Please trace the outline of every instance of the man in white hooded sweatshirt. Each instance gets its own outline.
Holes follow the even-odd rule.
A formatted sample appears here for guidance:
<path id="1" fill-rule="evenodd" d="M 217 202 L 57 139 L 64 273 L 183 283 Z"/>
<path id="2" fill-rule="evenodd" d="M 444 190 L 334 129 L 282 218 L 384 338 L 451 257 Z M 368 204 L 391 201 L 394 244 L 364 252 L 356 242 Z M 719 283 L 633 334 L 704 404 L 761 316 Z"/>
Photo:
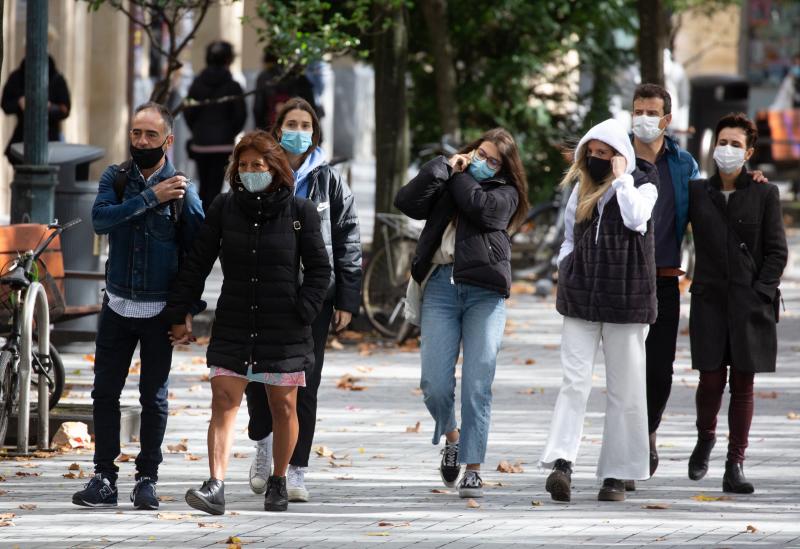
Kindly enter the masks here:
<path id="1" fill-rule="evenodd" d="M 658 195 L 658 177 L 653 165 L 637 159 L 626 129 L 612 118 L 594 126 L 578 143 L 573 164 L 561 184 L 565 186 L 577 181 L 566 208 L 565 237 L 559 256 L 559 279 L 556 308 L 564 317 L 561 350 L 563 381 L 555 406 L 549 438 L 540 460 L 540 467 L 553 468 L 545 487 L 555 501 L 570 501 L 572 464 L 576 458 L 581 439 L 586 406 L 591 388 L 594 359 L 601 342 L 605 356 L 607 401 L 603 440 L 596 476 L 604 482 L 597 498 L 602 501 L 623 501 L 625 496 L 624 479 L 645 479 L 649 477 L 649 453 L 645 369 L 646 365 L 645 340 L 649 326 L 656 318 L 656 274 L 651 214 Z"/>

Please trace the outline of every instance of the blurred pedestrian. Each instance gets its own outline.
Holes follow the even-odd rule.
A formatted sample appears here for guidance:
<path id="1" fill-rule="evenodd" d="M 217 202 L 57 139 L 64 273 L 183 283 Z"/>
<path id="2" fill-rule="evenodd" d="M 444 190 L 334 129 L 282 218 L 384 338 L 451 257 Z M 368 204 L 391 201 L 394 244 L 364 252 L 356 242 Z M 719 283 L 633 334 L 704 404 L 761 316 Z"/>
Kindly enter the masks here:
<path id="1" fill-rule="evenodd" d="M 224 257 L 224 279 L 207 356 L 212 388 L 212 415 L 208 430 L 208 445 L 210 478 L 198 488 L 186 492 L 186 501 L 192 507 L 211 514 L 223 514 L 225 509 L 224 480 L 234 436 L 235 418 L 248 382 L 257 382 L 266 393 L 275 431 L 273 450 L 275 469 L 268 479 L 264 506 L 266 511 L 285 511 L 288 506 L 286 471 L 298 437 L 296 406 L 297 388 L 306 385 L 305 371 L 311 370 L 314 358 L 311 324 L 318 315 L 329 286 L 330 267 L 316 206 L 311 201 L 294 197 L 292 170 L 281 147 L 265 132 L 259 130 L 246 134 L 236 145 L 227 174 L 233 190 L 217 197 L 209 209 L 207 219 L 189 256 L 185 259 L 165 313 L 172 325 L 173 344 L 183 344 L 191 339 L 191 327 L 182 323 L 187 311 L 202 293 L 205 281 L 217 258 Z"/>
<path id="2" fill-rule="evenodd" d="M 109 245 L 106 267 L 106 293 L 99 319 L 94 366 L 94 382 L 92 391 L 95 446 L 94 458 L 95 474 L 86 487 L 72 496 L 73 504 L 91 507 L 117 506 L 117 478 L 119 470 L 115 462 L 120 453 L 120 398 L 136 346 L 140 347 L 141 371 L 138 384 L 141 405 L 140 452 L 136 459 L 136 484 L 130 497 L 135 508 L 153 510 L 159 507 L 156 491 L 162 444 L 168 417 L 168 378 L 173 350 L 168 336 L 169 324 L 160 314 L 165 307 L 169 290 L 176 277 L 181 256 L 190 248 L 204 218 L 199 197 L 188 180 L 177 172 L 165 155 L 173 143 L 173 120 L 169 111 L 158 103 L 146 103 L 136 108 L 131 122 L 130 149 L 132 160 L 106 169 L 100 179 L 98 194 L 91 212 L 95 233 L 108 235 Z M 199 297 L 186 308 L 187 321 L 206 306 Z"/>
<path id="3" fill-rule="evenodd" d="M 17 116 L 17 123 L 5 151 L 11 165 L 20 163 L 10 155 L 11 144 L 24 142 L 24 113 L 26 106 L 25 85 L 26 61 L 24 58 L 18 68 L 11 72 L 2 92 L 1 102 L 4 113 Z M 58 70 L 52 57 L 48 56 L 48 100 L 47 107 L 48 129 L 48 141 L 62 141 L 61 122 L 69 116 L 71 107 L 70 93 L 66 80 Z M 51 27 L 48 31 L 49 39 L 53 39 L 55 31 Z"/>
<path id="4" fill-rule="evenodd" d="M 792 57 L 792 62 L 786 75 L 782 82 L 778 92 L 769 110 L 774 110 L 778 111 L 794 109 L 800 109 L 800 50 Z"/>
<path id="5" fill-rule="evenodd" d="M 426 163 L 415 177 L 396 194 L 394 205 L 410 218 L 427 220 L 417 245 L 412 268 L 413 284 L 418 284 L 422 302 L 413 306 L 420 311 L 421 345 L 421 387 L 426 405 L 435 422 L 432 443 L 437 446 L 444 434 L 446 441 L 440 465 L 441 479 L 447 487 L 455 487 L 463 464 L 467 464 L 458 486 L 460 498 L 482 497 L 483 484 L 479 470 L 485 459 L 490 424 L 493 380 L 505 324 L 505 299 L 509 297 L 511 282 L 509 227 L 518 225 L 527 213 L 527 182 L 514 139 L 506 129 L 497 128 L 487 132 L 449 159 L 440 156 Z M 455 404 L 456 365 L 463 345 L 460 430 L 456 419 Z"/>
<path id="6" fill-rule="evenodd" d="M 778 189 L 773 185 L 754 184 L 754 177 L 745 171 L 744 165 L 753 154 L 757 135 L 756 125 L 742 113 L 726 115 L 718 122 L 715 132 L 714 160 L 719 171 L 707 179 L 692 181 L 690 185 L 689 219 L 692 224 L 696 253 L 696 268 L 691 289 L 690 331 L 692 367 L 701 371 L 696 394 L 698 440 L 689 461 L 688 473 L 691 480 L 703 479 L 708 469 L 710 454 L 716 440 L 716 425 L 726 381 L 731 395 L 728 411 L 729 437 L 723 484 L 724 492 L 752 493 L 755 487 L 745 479 L 743 464 L 754 407 L 753 393 L 754 373 L 775 371 L 777 351 L 777 324 L 780 301 L 779 283 L 788 254 Z"/>
<path id="7" fill-rule="evenodd" d="M 564 317 L 561 346 L 563 380 L 556 402 L 547 443 L 540 459 L 540 466 L 553 469 L 546 482 L 546 489 L 555 501 L 570 501 L 572 466 L 576 458 L 581 440 L 587 401 L 591 390 L 594 359 L 601 342 L 605 358 L 607 398 L 603 440 L 596 476 L 604 482 L 597 499 L 603 501 L 624 501 L 626 479 L 644 479 L 649 478 L 645 378 L 645 339 L 649 325 L 656 320 L 656 276 L 652 212 L 658 196 L 658 178 L 652 165 L 637 159 L 631 141 L 622 125 L 611 118 L 591 128 L 578 144 L 572 165 L 562 181 L 564 188 L 577 181 L 566 207 L 565 238 L 558 258 L 559 278 L 556 307 Z"/>
<path id="8" fill-rule="evenodd" d="M 304 73 L 288 72 L 278 63 L 278 59 L 273 53 L 265 52 L 263 59 L 264 68 L 257 77 L 256 90 L 253 107 L 253 113 L 256 127 L 269 131 L 275 126 L 278 114 L 282 109 L 285 103 L 292 98 L 298 97 L 303 99 L 311 105 L 318 118 L 322 115 L 320 109 L 315 100 L 314 89 L 312 83 Z"/>
<path id="9" fill-rule="evenodd" d="M 317 399 L 327 340 L 332 320 L 334 331 L 338 332 L 344 329 L 359 309 L 361 300 L 362 259 L 358 218 L 353 194 L 336 170 L 325 161 L 323 151 L 319 146 L 321 135 L 320 124 L 312 106 L 302 98 L 290 98 L 283 106 L 278 114 L 272 133 L 287 155 L 294 177 L 294 191 L 296 196 L 306 198 L 315 204 L 321 219 L 321 229 L 332 270 L 326 296 L 320 312 L 311 325 L 314 344 L 314 364 L 306 373 L 306 384 L 297 391 L 297 411 L 299 423 L 299 437 L 290 461 L 287 477 L 288 496 L 290 501 L 308 501 L 309 493 L 304 483 L 316 425 Z M 265 393 L 257 383 L 250 383 L 246 389 L 249 417 L 249 437 L 256 442 L 257 452 L 250 470 L 250 487 L 257 495 L 264 492 L 269 474 L 273 420 L 267 406 Z"/>
<path id="10" fill-rule="evenodd" d="M 224 181 L 225 171 L 236 137 L 243 129 L 247 114 L 241 86 L 234 80 L 230 70 L 234 57 L 233 45 L 224 41 L 215 41 L 208 45 L 206 52 L 206 68 L 192 81 L 187 97 L 195 101 L 212 101 L 226 97 L 238 98 L 221 102 L 190 107 L 185 110 L 185 119 L 192 133 L 192 137 L 188 147 L 191 158 L 195 160 L 200 181 L 200 196 L 206 212 L 214 199 L 220 192 Z"/>

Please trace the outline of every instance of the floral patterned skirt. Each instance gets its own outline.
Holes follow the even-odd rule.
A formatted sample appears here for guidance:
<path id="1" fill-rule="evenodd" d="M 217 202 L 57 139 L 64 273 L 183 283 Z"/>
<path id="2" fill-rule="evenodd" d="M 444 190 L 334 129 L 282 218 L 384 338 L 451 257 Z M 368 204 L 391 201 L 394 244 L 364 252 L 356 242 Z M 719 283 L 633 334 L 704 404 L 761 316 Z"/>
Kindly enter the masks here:
<path id="1" fill-rule="evenodd" d="M 274 386 L 289 386 L 306 387 L 305 371 L 286 373 L 272 373 L 268 372 L 256 373 L 252 372 L 252 366 L 248 367 L 247 375 L 243 375 L 225 368 L 211 365 L 210 378 L 218 376 L 229 376 Z"/>

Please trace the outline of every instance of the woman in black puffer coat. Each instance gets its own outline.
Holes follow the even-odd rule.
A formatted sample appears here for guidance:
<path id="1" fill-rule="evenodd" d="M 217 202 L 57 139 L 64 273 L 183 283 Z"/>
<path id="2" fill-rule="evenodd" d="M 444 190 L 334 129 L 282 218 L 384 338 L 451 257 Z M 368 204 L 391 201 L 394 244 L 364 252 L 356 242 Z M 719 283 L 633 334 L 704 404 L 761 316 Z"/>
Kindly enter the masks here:
<path id="1" fill-rule="evenodd" d="M 287 509 L 286 470 L 297 439 L 298 429 L 296 410 L 297 387 L 305 385 L 305 372 L 314 362 L 314 350 L 310 325 L 319 313 L 328 288 L 330 265 L 320 229 L 320 218 L 313 203 L 293 196 L 293 176 L 283 149 L 264 131 L 255 131 L 243 137 L 234 150 L 228 173 L 232 184 L 232 191 L 218 196 L 211 205 L 204 225 L 183 265 L 165 312 L 173 325 L 172 335 L 175 345 L 188 342 L 192 334 L 183 321 L 190 305 L 201 296 L 205 280 L 219 255 L 223 263 L 223 283 L 207 355 L 212 386 L 212 416 L 209 428 L 209 462 L 211 477 L 199 490 L 188 490 L 186 500 L 192 507 L 214 514 L 224 514 L 224 476 L 233 439 L 235 419 L 247 382 L 257 381 L 265 386 L 274 423 L 274 474 L 269 479 L 265 503 L 265 510 L 282 511 Z"/>

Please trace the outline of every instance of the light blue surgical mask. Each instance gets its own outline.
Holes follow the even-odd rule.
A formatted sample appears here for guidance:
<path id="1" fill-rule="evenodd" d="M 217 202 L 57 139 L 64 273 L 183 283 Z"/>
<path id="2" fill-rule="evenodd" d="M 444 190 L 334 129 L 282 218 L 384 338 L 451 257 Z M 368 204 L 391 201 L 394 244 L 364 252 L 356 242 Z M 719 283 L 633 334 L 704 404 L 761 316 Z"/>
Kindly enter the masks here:
<path id="1" fill-rule="evenodd" d="M 795 65 L 791 67 L 790 72 L 794 78 L 800 79 L 800 65 Z"/>
<path id="2" fill-rule="evenodd" d="M 292 154 L 299 155 L 305 153 L 312 144 L 312 132 L 306 131 L 294 131 L 284 130 L 282 133 L 280 143 L 283 148 L 288 152 Z"/>
<path id="3" fill-rule="evenodd" d="M 269 172 L 240 172 L 239 176 L 242 184 L 246 190 L 252 193 L 257 193 L 265 191 L 272 181 L 272 174 Z"/>
<path id="4" fill-rule="evenodd" d="M 474 157 L 471 162 L 468 169 L 469 173 L 479 182 L 494 176 L 498 170 L 493 170 L 488 167 L 486 160 L 484 160 Z"/>

